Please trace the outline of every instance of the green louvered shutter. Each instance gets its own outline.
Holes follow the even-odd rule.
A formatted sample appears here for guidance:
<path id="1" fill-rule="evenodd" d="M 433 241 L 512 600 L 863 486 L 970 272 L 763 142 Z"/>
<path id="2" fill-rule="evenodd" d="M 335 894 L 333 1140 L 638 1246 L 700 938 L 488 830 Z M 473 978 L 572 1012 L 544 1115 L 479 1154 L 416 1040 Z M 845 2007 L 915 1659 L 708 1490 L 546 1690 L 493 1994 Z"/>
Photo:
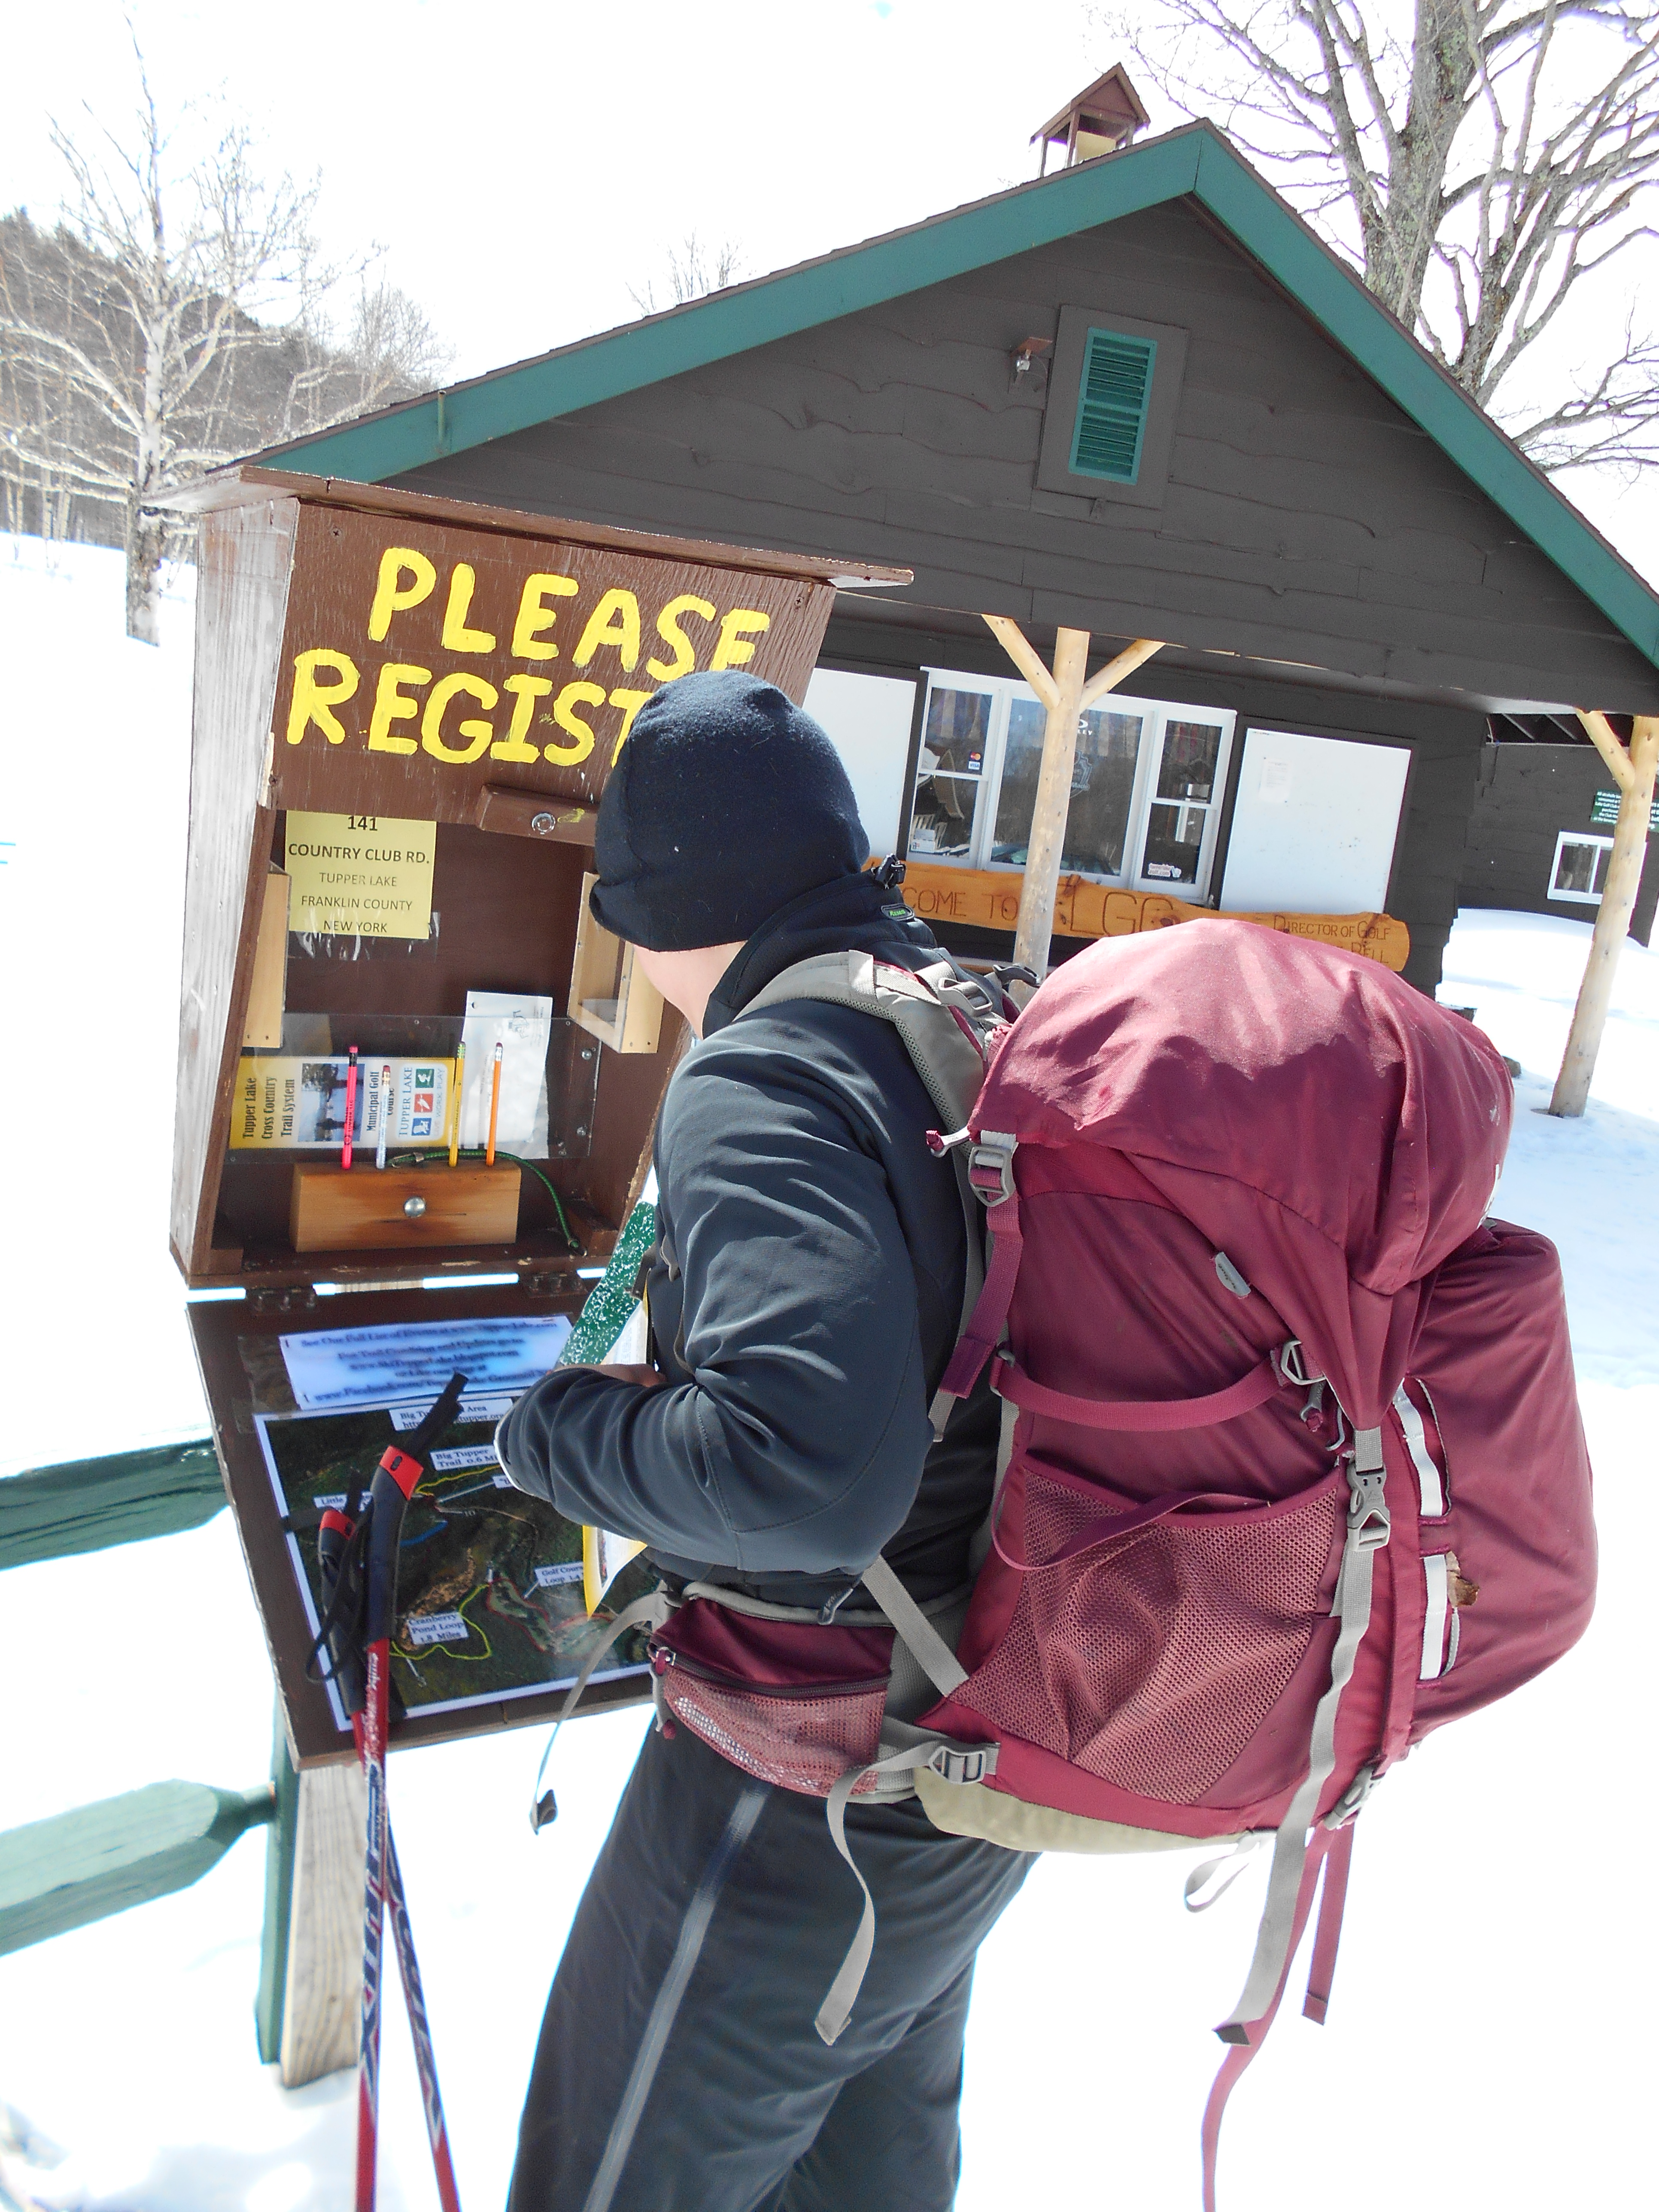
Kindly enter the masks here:
<path id="1" fill-rule="evenodd" d="M 1136 481 L 1150 399 L 1157 342 L 1096 329 L 1088 333 L 1070 465 L 1071 472 L 1129 484 Z"/>

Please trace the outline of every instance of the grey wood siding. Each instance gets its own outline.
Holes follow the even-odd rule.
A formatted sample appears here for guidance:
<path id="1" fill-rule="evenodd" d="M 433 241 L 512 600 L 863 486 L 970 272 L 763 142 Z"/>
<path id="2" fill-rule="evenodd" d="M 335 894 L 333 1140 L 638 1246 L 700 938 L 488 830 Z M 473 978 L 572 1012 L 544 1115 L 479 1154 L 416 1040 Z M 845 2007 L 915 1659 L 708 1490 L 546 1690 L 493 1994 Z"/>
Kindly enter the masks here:
<path id="1" fill-rule="evenodd" d="M 1114 637 L 1143 635 L 1487 703 L 1659 708 L 1659 674 L 1384 395 L 1188 202 L 1153 209 L 407 473 L 401 484 L 551 514 L 906 563 L 917 572 L 907 598 L 919 608 L 1004 612 L 1040 629 L 1066 622 Z M 1065 303 L 1112 309 L 1192 333 L 1164 506 L 1148 509 L 1036 489 L 1046 373 L 1014 379 L 1010 351 L 1027 334 L 1053 334 Z"/>
<path id="2" fill-rule="evenodd" d="M 1595 793 L 1613 788 L 1613 776 L 1592 747 L 1506 743 L 1483 746 L 1462 865 L 1461 898 L 1465 906 L 1541 913 L 1585 923 L 1595 920 L 1595 908 L 1547 896 L 1559 835 L 1565 830 L 1610 839 L 1613 827 L 1591 819 Z M 1644 945 L 1650 944 L 1659 894 L 1659 860 L 1651 835 L 1630 933 Z"/>

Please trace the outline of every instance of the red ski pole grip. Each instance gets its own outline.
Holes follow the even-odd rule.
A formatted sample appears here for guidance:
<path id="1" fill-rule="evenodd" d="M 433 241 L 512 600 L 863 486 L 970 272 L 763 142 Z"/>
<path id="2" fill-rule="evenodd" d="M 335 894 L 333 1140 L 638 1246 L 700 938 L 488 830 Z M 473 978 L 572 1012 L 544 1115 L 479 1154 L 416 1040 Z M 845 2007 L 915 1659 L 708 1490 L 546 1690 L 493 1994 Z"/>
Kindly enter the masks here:
<path id="1" fill-rule="evenodd" d="M 420 1458 L 405 1453 L 395 1445 L 387 1447 L 379 1463 L 380 1468 L 391 1476 L 406 1499 L 411 1497 L 424 1469 L 423 1462 Z"/>

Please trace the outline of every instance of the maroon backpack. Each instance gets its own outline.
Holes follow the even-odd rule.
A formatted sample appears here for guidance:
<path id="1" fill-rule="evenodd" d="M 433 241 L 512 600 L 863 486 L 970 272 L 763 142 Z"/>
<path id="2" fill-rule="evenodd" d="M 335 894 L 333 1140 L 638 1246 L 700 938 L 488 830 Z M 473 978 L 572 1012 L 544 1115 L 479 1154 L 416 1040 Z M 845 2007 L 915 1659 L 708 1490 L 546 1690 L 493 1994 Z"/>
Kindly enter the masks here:
<path id="1" fill-rule="evenodd" d="M 1486 1216 L 1513 1113 L 1508 1071 L 1484 1036 L 1376 963 L 1247 923 L 1218 920 L 1097 945 L 1055 971 L 1012 1026 L 987 1021 L 965 980 L 942 966 L 919 977 L 860 956 L 805 963 L 769 985 L 762 1000 L 831 997 L 894 1021 L 931 1091 L 989 1231 L 988 1268 L 933 1411 L 936 1429 L 988 1364 L 1005 1407 L 997 1488 L 964 1624 L 952 1644 L 878 1559 L 863 1578 L 880 1611 L 830 1628 L 696 1587 L 653 1644 L 664 1702 L 731 1759 L 783 1785 L 824 1795 L 842 1856 L 848 1799 L 914 1788 L 937 1827 L 1024 1850 L 1139 1850 L 1215 1839 L 1227 1853 L 1272 1847 L 1267 1901 L 1247 1985 L 1218 2034 L 1231 2045 L 1204 2118 L 1205 2203 L 1211 2207 L 1221 2106 L 1271 2024 L 1324 1872 L 1306 2012 L 1325 2017 L 1356 1814 L 1376 1783 L 1431 1729 L 1515 1689 L 1571 1647 L 1589 1619 L 1595 1561 L 1589 1486 L 1557 1255 L 1547 1239 Z M 941 1696 L 908 1724 L 884 1709 L 895 1631 Z M 845 2024 L 874 1939 L 867 1890 L 863 1923 L 817 2021 L 827 2041 Z M 1188 1876 L 1189 1899 L 1219 1861 Z"/>

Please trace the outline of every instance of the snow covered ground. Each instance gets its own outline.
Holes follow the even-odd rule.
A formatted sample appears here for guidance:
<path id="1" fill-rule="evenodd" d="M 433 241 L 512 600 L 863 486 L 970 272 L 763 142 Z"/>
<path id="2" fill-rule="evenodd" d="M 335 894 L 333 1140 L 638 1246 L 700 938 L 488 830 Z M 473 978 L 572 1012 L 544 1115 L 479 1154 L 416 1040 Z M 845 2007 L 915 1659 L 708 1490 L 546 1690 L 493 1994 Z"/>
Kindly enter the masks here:
<path id="1" fill-rule="evenodd" d="M 1524 1071 L 1498 1211 L 1547 1231 L 1562 1247 L 1601 1504 L 1605 1571 L 1601 1613 L 1580 1649 L 1524 1692 L 1430 1741 L 1365 1813 L 1330 2026 L 1286 2017 L 1234 2101 L 1222 2155 L 1224 2212 L 1338 2199 L 1351 2212 L 1413 2202 L 1486 2212 L 1645 2202 L 1654 1964 L 1642 1837 L 1652 1828 L 1647 1508 L 1659 1411 L 1659 957 L 1627 945 L 1589 1114 L 1574 1124 L 1543 1115 L 1589 936 L 1584 922 L 1470 913 L 1454 933 L 1443 999 L 1468 1007 Z M 201 1431 L 204 1421 L 165 1234 L 188 729 L 190 578 L 167 604 L 160 652 L 124 641 L 117 557 L 68 548 L 49 570 L 38 547 L 0 538 L 4 785 L 0 906 L 10 1077 L 0 1096 L 9 1177 L 8 1469 Z M 64 2151 L 52 2169 L 10 2166 L 46 2204 L 82 2212 L 332 2212 L 349 2200 L 353 2087 L 346 2075 L 289 2094 L 257 2063 L 252 2024 L 264 1847 L 252 1838 L 191 1891 L 0 1961 L 0 2095 Z M 1045 1860 L 983 1952 L 969 2049 L 962 2212 L 1036 2203 L 1194 2212 L 1197 2120 L 1253 1935 L 1256 1893 L 1248 1879 L 1203 1920 L 1181 1911 L 1179 1863 Z M 0 1826 L 170 1777 L 246 1784 L 268 1771 L 270 1680 L 228 1515 L 197 1533 L 0 1577 Z M 533 1840 L 524 1816 L 540 1738 L 521 1734 L 394 1759 L 390 1793 L 422 1954 L 464 2202 L 474 2211 L 501 2202 L 538 2017 L 568 1917 L 644 1724 L 629 1715 L 585 1723 L 561 1741 L 558 1826 Z M 386 2029 L 385 2203 L 421 2212 L 435 2203 L 397 2000 Z M 36 1173 L 28 1163 L 55 1148 L 69 1172 Z"/>

